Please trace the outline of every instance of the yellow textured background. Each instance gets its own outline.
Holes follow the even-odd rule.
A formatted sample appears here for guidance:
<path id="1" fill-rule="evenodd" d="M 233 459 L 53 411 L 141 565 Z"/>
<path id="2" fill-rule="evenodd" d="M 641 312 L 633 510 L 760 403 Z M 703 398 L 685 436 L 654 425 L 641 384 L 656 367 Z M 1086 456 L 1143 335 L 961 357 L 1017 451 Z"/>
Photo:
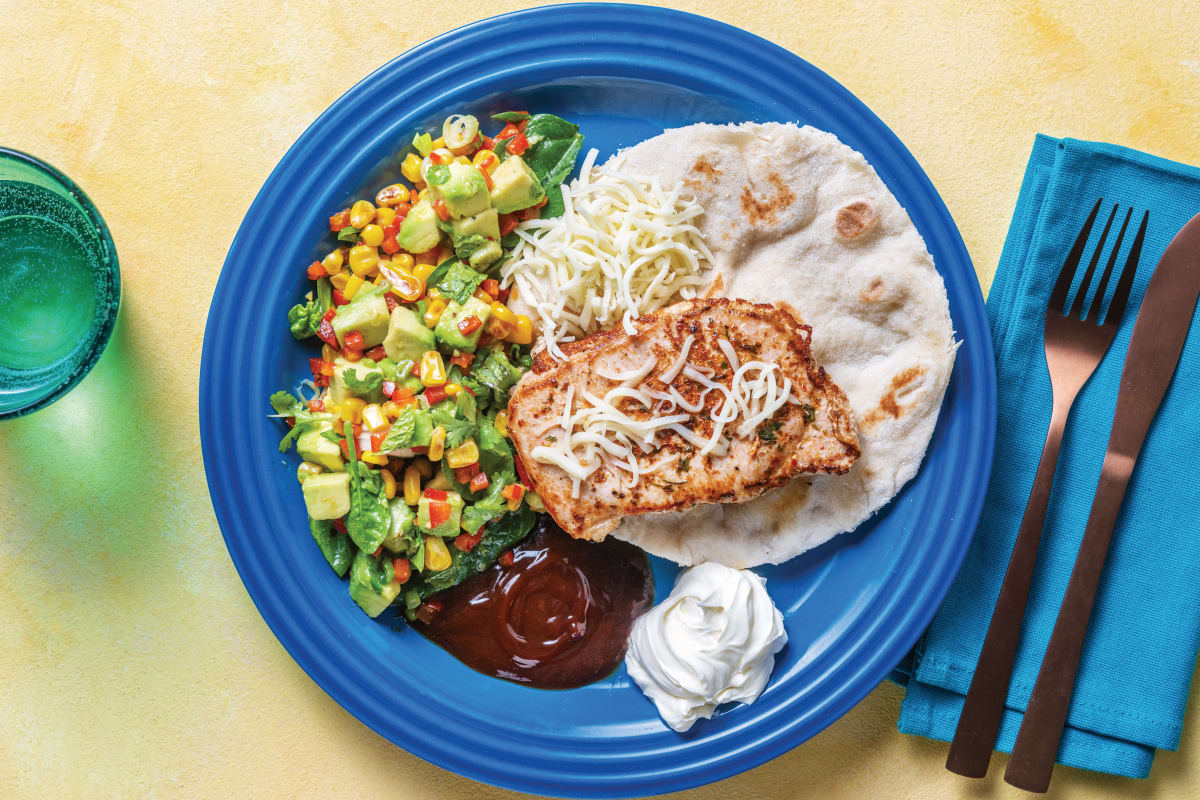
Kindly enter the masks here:
<path id="1" fill-rule="evenodd" d="M 515 795 L 461 779 L 408 755 L 365 728 L 334 703 L 294 664 L 257 615 L 225 551 L 207 496 L 198 438 L 196 385 L 205 314 L 227 248 L 250 201 L 286 148 L 326 106 L 364 75 L 422 40 L 482 16 L 528 5 L 500 0 L 485 4 L 131 0 L 52 3 L 0 0 L 0 143 L 45 157 L 79 181 L 111 224 L 125 281 L 121 322 L 101 363 L 79 388 L 48 410 L 0 426 L 0 798 L 199 797 L 278 797 L 501 798 Z M 1200 162 L 1200 8 L 979 3 L 928 0 L 855 5 L 827 0 L 726 0 L 677 4 L 746 28 L 798 53 L 845 84 L 891 125 L 928 172 L 955 217 L 985 286 L 990 283 L 1035 131 L 1111 141 L 1193 163 Z M 688 795 L 697 798 L 1017 798 L 994 767 L 987 782 L 969 782 L 943 771 L 946 745 L 902 736 L 895 729 L 901 692 L 885 684 L 826 732 L 766 766 Z M 1059 768 L 1051 796 L 1067 798 L 1200 797 L 1200 713 L 1195 690 L 1180 753 L 1160 753 L 1149 781 L 1137 782 Z"/>

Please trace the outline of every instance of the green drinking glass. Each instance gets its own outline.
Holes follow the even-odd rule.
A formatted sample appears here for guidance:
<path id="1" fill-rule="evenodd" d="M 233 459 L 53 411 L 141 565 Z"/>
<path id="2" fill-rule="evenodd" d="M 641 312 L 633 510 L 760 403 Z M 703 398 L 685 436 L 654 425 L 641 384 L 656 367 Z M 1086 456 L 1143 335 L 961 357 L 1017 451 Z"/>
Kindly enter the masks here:
<path id="1" fill-rule="evenodd" d="M 22 152 L 0 147 L 0 420 L 26 414 L 49 405 L 76 385 L 96 363 L 109 339 L 117 316 L 120 297 L 119 263 L 111 235 L 94 205 L 72 180 L 52 166 Z"/>

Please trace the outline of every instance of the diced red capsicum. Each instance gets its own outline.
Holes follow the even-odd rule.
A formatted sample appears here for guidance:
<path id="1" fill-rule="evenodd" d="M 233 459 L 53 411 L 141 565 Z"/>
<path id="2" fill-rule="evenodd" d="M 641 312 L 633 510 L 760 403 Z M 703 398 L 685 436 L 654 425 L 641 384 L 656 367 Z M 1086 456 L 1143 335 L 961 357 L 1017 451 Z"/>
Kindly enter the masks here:
<path id="1" fill-rule="evenodd" d="M 310 371 L 315 375 L 332 376 L 334 371 L 334 364 L 320 359 L 310 358 Z"/>
<path id="2" fill-rule="evenodd" d="M 451 217 L 451 213 L 443 200 L 439 198 L 433 202 L 433 209 L 437 215 L 443 222 L 448 221 Z"/>
<path id="3" fill-rule="evenodd" d="M 384 296 L 385 303 L 389 314 L 393 311 L 400 305 L 400 301 L 395 294 L 391 292 L 387 292 Z"/>
<path id="4" fill-rule="evenodd" d="M 346 208 L 329 217 L 329 226 L 331 232 L 338 232 L 350 224 L 350 209 Z"/>
<path id="5" fill-rule="evenodd" d="M 411 575 L 411 568 L 409 560 L 404 558 L 398 558 L 393 560 L 393 565 L 394 581 L 398 583 L 403 584 L 407 582 Z"/>
<path id="6" fill-rule="evenodd" d="M 384 380 L 381 385 L 381 389 L 386 397 L 391 398 L 392 394 L 395 392 L 397 384 L 394 382 Z"/>
<path id="7" fill-rule="evenodd" d="M 397 241 L 398 227 L 395 223 L 387 226 L 383 230 L 383 239 L 380 245 L 380 249 L 387 254 L 395 254 L 401 249 Z"/>
<path id="8" fill-rule="evenodd" d="M 514 451 L 514 461 L 518 475 L 522 482 L 523 483 L 529 483 L 529 478 L 523 466 L 520 456 Z"/>
<path id="9" fill-rule="evenodd" d="M 480 473 L 480 468 L 477 462 L 464 467 L 456 468 L 454 471 L 455 479 L 460 483 L 467 484 Z"/>
<path id="10" fill-rule="evenodd" d="M 339 518 L 334 520 L 333 525 L 334 529 L 339 533 L 345 535 L 349 533 L 347 529 L 343 518 Z"/>
<path id="11" fill-rule="evenodd" d="M 520 221 L 515 213 L 499 214 L 499 231 L 501 236 L 505 236 L 512 232 L 518 225 Z"/>
<path id="12" fill-rule="evenodd" d="M 506 146 L 507 151 L 511 154 L 519 156 L 523 155 L 527 149 L 529 145 L 527 138 L 523 132 L 519 132 L 514 138 L 510 140 Z"/>
<path id="13" fill-rule="evenodd" d="M 498 561 L 502 566 L 509 567 L 513 565 L 514 561 L 514 555 L 512 550 L 508 550 L 499 557 Z"/>
<path id="14" fill-rule="evenodd" d="M 306 273 L 309 280 L 313 280 L 314 281 L 326 275 L 326 271 L 323 265 L 320 261 L 314 261 L 307 269 Z"/>
<path id="15" fill-rule="evenodd" d="M 447 522 L 450 518 L 451 508 L 449 503 L 444 501 L 432 501 L 428 504 L 429 522 L 429 528 L 434 529 Z"/>
<path id="16" fill-rule="evenodd" d="M 458 366 L 465 371 L 469 368 L 475 358 L 475 353 L 459 353 L 450 358 L 450 363 Z"/>
<path id="17" fill-rule="evenodd" d="M 375 432 L 371 434 L 371 451 L 378 453 L 386 437 L 387 430 L 379 432 Z"/>
<path id="18" fill-rule="evenodd" d="M 319 397 L 314 397 L 308 404 L 309 410 L 314 413 L 324 412 L 325 409 L 323 399 Z"/>
<path id="19" fill-rule="evenodd" d="M 507 502 L 509 510 L 517 510 L 526 491 L 524 486 L 520 484 L 510 484 L 501 489 L 501 495 Z"/>
<path id="20" fill-rule="evenodd" d="M 449 159 L 444 154 L 434 151 L 429 154 L 430 163 L 438 165 L 449 163 Z"/>
<path id="21" fill-rule="evenodd" d="M 423 491 L 423 495 L 430 500 L 439 501 L 444 501 L 448 499 L 448 494 L 446 490 L 442 490 L 427 488 Z"/>
<path id="22" fill-rule="evenodd" d="M 463 533 L 456 537 L 453 543 L 456 548 L 465 552 L 470 552 L 480 541 L 482 537 L 482 528 L 474 535 Z"/>
<path id="23" fill-rule="evenodd" d="M 364 346 L 364 340 L 361 332 L 357 330 L 353 330 L 346 334 L 344 338 L 345 344 L 346 347 L 354 350 L 362 350 Z"/>
<path id="24" fill-rule="evenodd" d="M 334 288 L 332 290 L 332 301 L 335 307 L 349 304 L 349 301 L 340 289 Z"/>
<path id="25" fill-rule="evenodd" d="M 481 289 L 494 299 L 497 298 L 500 292 L 500 287 L 498 281 L 493 278 L 486 278 L 480 285 Z"/>
<path id="26" fill-rule="evenodd" d="M 484 473 L 480 472 L 471 479 L 468 485 L 468 489 L 472 492 L 480 492 L 486 490 L 490 483 L 488 476 Z"/>
<path id="27" fill-rule="evenodd" d="M 322 319 L 317 331 L 317 336 L 326 344 L 335 350 L 340 350 L 340 344 L 329 320 L 328 317 Z"/>
<path id="28" fill-rule="evenodd" d="M 456 326 L 459 332 L 464 336 L 469 336 L 482 326 L 482 322 L 476 315 L 468 315 L 457 322 Z"/>
<path id="29" fill-rule="evenodd" d="M 420 374 L 420 361 L 419 359 L 415 361 L 410 369 L 410 374 L 419 378 Z"/>
<path id="30" fill-rule="evenodd" d="M 425 390 L 424 394 L 427 404 L 431 407 L 443 401 L 448 397 L 443 386 L 429 387 Z"/>
<path id="31" fill-rule="evenodd" d="M 364 352 L 364 356 L 378 362 L 388 357 L 386 351 L 382 345 L 378 345 Z"/>

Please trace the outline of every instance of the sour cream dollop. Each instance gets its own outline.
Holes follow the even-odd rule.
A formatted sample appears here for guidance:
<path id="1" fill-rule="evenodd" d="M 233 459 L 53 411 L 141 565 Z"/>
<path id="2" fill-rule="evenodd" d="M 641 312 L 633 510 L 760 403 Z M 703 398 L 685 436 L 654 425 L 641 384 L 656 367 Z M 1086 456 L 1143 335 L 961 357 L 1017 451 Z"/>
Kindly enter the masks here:
<path id="1" fill-rule="evenodd" d="M 711 718 L 718 705 L 731 702 L 751 703 L 763 692 L 773 669 L 775 655 L 788 642 L 781 615 L 765 589 L 765 579 L 748 570 L 739 570 L 708 561 L 682 572 L 669 596 L 634 622 L 626 657 L 626 668 L 647 697 L 652 700 L 666 723 L 677 732 L 687 731 L 698 718 Z"/>

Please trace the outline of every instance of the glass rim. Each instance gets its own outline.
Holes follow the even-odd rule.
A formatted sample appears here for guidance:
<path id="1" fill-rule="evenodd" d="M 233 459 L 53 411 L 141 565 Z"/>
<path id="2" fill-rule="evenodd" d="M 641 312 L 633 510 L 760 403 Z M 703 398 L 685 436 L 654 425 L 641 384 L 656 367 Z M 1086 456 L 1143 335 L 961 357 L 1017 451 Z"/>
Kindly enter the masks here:
<path id="1" fill-rule="evenodd" d="M 119 313 L 122 287 L 120 276 L 120 264 L 115 244 L 107 224 L 94 203 L 79 185 L 64 172 L 46 161 L 23 151 L 0 145 L 0 162 L 7 159 L 24 163 L 50 178 L 74 199 L 93 225 L 109 264 L 100 280 L 115 301 L 107 304 L 104 316 L 90 342 L 90 349 L 76 367 L 48 394 L 27 405 L 6 412 L 0 411 L 0 421 L 30 414 L 55 402 L 77 385 L 91 371 L 110 340 Z"/>

